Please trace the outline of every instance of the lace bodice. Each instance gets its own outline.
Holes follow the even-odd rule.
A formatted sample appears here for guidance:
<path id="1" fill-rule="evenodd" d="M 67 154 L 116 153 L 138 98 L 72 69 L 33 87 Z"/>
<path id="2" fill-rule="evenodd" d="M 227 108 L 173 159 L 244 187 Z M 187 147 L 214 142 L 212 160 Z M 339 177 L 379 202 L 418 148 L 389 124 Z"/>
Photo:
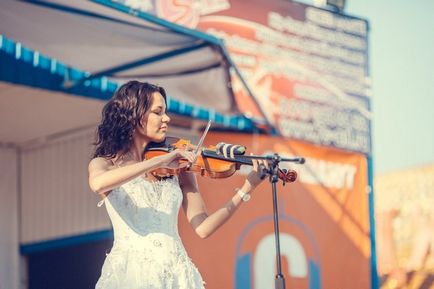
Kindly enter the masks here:
<path id="1" fill-rule="evenodd" d="M 113 248 L 107 256 L 102 270 L 102 274 L 95 288 L 144 288 L 148 289 L 159 288 L 186 289 L 203 288 L 203 281 L 197 269 L 187 255 L 178 233 L 178 213 L 182 200 L 182 196 L 177 177 L 151 183 L 140 176 L 112 191 L 105 200 L 106 208 L 113 226 L 114 236 Z"/>

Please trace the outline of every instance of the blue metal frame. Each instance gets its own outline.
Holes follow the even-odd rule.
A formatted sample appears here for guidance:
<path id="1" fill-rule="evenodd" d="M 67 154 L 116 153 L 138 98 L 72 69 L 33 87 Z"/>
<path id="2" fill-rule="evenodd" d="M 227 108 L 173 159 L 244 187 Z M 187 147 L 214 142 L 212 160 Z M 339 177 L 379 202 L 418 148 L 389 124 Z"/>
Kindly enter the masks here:
<path id="1" fill-rule="evenodd" d="M 368 165 L 368 180 L 369 192 L 368 196 L 369 212 L 370 234 L 371 258 L 371 289 L 379 289 L 379 280 L 377 270 L 376 244 L 375 223 L 374 197 L 374 180 L 373 163 L 372 156 L 366 156 Z"/>
<path id="2" fill-rule="evenodd" d="M 38 242 L 24 244 L 20 246 L 20 253 L 24 255 L 28 255 L 55 249 L 64 248 L 70 246 L 85 244 L 91 242 L 113 239 L 113 230 L 103 230 L 100 231 L 78 235 Z"/>
<path id="3" fill-rule="evenodd" d="M 119 85 L 104 77 L 100 77 L 88 80 L 70 88 L 66 89 L 63 85 L 65 81 L 79 81 L 90 74 L 66 65 L 53 58 L 46 57 L 38 52 L 25 47 L 20 43 L 9 39 L 0 34 L 0 69 L 0 81 L 34 87 L 97 99 L 105 100 L 109 100 Z M 215 124 L 223 126 L 230 129 L 234 129 L 244 131 L 252 131 L 254 127 L 254 123 L 249 119 L 241 115 L 224 115 L 213 110 L 196 106 L 180 101 L 168 96 L 167 103 L 169 112 L 202 120 L 207 120 L 211 119 Z"/>
<path id="4" fill-rule="evenodd" d="M 375 195 L 374 186 L 374 171 L 372 143 L 372 118 L 369 121 L 369 129 L 370 133 L 369 144 L 369 153 L 365 154 L 367 160 L 368 172 L 368 186 L 369 192 L 368 196 L 369 212 L 370 235 L 371 257 L 371 289 L 379 289 L 379 280 L 377 268 L 377 250 L 376 246 L 375 221 L 375 212 L 374 193 Z M 370 67 L 369 65 L 370 61 L 369 49 L 370 45 L 368 35 L 366 38 L 367 44 L 366 57 L 367 61 L 366 62 L 367 64 L 365 72 L 366 75 L 370 75 Z M 366 23 L 368 33 L 370 30 L 369 22 L 365 19 L 363 19 Z M 369 111 L 372 111 L 371 106 L 371 102 L 369 99 L 368 106 Z M 349 16 L 352 18 L 357 18 L 355 17 Z"/>
<path id="5" fill-rule="evenodd" d="M 73 83 L 73 85 L 89 80 L 101 77 L 113 75 L 115 73 L 130 69 L 138 66 L 145 65 L 185 53 L 203 48 L 204 47 L 209 46 L 205 43 L 201 43 L 197 44 L 183 47 L 163 53 L 131 62 L 98 72 L 91 75 Z"/>

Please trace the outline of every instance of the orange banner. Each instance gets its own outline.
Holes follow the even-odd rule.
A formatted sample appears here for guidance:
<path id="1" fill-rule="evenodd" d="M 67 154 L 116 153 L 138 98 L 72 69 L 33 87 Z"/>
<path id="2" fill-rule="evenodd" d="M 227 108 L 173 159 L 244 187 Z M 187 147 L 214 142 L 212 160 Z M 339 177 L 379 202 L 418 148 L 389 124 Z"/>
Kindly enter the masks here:
<path id="1" fill-rule="evenodd" d="M 328 288 L 370 288 L 370 246 L 367 183 L 367 165 L 365 155 L 317 146 L 311 144 L 263 135 L 245 135 L 226 133 L 210 133 L 205 141 L 209 144 L 216 144 L 221 141 L 229 143 L 242 144 L 248 146 L 248 153 L 265 154 L 276 152 L 283 157 L 302 156 L 307 159 L 304 165 L 281 163 L 281 168 L 291 168 L 298 172 L 297 182 L 278 186 L 278 199 L 282 264 L 282 270 L 286 280 L 286 288 L 307 288 L 311 289 Z M 207 284 L 206 289 L 234 288 L 241 289 L 265 289 L 274 288 L 276 260 L 273 221 L 272 190 L 267 180 L 253 193 L 251 201 L 242 205 L 232 218 L 210 238 L 203 240 L 196 236 L 183 216 L 180 222 L 180 231 L 190 255 L 199 268 Z M 231 178 L 217 180 L 199 177 L 200 188 L 210 213 L 219 208 L 233 196 L 235 187 L 240 187 L 250 167 L 245 166 Z"/>
<path id="2" fill-rule="evenodd" d="M 238 108 L 245 114 L 258 118 L 265 118 L 276 128 L 280 135 L 293 139 L 365 153 L 370 152 L 370 84 L 368 72 L 368 24 L 366 20 L 348 16 L 298 2 L 283 0 L 218 0 L 194 1 L 156 0 L 154 14 L 169 21 L 208 33 L 222 39 L 234 63 L 238 67 L 254 96 L 255 101 L 237 76 L 233 75 L 231 87 L 234 91 Z"/>

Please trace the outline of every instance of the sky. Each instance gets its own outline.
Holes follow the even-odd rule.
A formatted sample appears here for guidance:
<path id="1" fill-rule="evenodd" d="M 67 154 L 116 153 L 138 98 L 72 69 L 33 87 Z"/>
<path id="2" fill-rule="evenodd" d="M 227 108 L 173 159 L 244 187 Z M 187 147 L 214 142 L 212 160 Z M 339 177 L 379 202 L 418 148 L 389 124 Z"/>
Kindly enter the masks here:
<path id="1" fill-rule="evenodd" d="M 430 164 L 434 164 L 434 1 L 430 0 L 405 1 L 400 0 L 347 0 L 345 13 L 367 19 L 370 24 L 370 69 L 372 81 L 373 96 L 371 101 L 373 113 L 373 149 L 374 173 L 377 174 Z"/>

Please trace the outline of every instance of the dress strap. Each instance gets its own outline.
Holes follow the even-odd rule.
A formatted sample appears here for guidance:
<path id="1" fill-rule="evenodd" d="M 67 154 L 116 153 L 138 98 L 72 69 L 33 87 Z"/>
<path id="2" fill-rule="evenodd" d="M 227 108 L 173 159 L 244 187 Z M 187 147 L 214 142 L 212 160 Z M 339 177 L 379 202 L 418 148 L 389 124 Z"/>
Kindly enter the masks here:
<path id="1" fill-rule="evenodd" d="M 97 207 L 99 207 L 97 208 L 102 207 L 103 203 L 104 205 L 105 199 L 105 198 L 101 200 L 97 203 Z"/>

